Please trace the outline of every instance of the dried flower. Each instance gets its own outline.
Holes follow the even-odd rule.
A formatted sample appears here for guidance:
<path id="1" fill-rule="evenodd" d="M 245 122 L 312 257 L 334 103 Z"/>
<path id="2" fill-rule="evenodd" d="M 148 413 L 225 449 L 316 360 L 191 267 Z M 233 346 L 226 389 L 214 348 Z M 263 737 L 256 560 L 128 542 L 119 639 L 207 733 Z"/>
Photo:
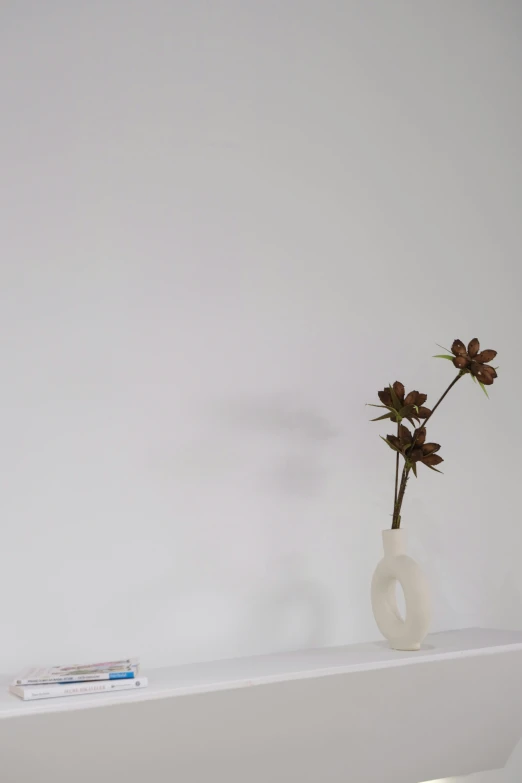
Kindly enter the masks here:
<path id="1" fill-rule="evenodd" d="M 387 409 L 388 413 L 374 419 L 371 421 L 378 421 L 386 419 L 390 419 L 400 424 L 403 419 L 407 419 L 414 427 L 414 420 L 425 419 L 430 415 L 431 411 L 423 405 L 427 398 L 427 395 L 414 390 L 405 395 L 405 390 L 404 385 L 397 380 L 394 384 L 377 393 L 382 405 L 373 405 L 373 406 Z"/>
<path id="2" fill-rule="evenodd" d="M 436 443 L 426 443 L 426 425 L 450 391 L 465 374 L 470 374 L 474 381 L 478 381 L 483 391 L 487 395 L 486 387 L 492 384 L 497 377 L 496 369 L 489 364 L 497 355 L 495 350 L 485 350 L 481 352 L 478 339 L 474 337 L 466 347 L 458 338 L 454 341 L 451 350 L 445 349 L 446 353 L 435 357 L 451 361 L 458 370 L 458 372 L 431 410 L 424 407 L 427 397 L 415 390 L 406 395 L 404 385 L 397 381 L 392 385 L 378 392 L 381 405 L 372 406 L 384 408 L 387 412 L 372 421 L 389 420 L 397 424 L 397 433 L 382 438 L 395 453 L 395 479 L 392 529 L 398 529 L 401 525 L 401 510 L 410 471 L 417 477 L 417 463 L 423 463 L 430 469 L 440 472 L 436 468 L 443 460 L 438 453 L 440 445 Z M 405 459 L 399 483 L 399 472 L 400 456 Z M 409 422 L 413 429 L 413 433 L 404 425 L 405 420 Z M 415 421 L 419 422 L 416 430 Z"/>
<path id="3" fill-rule="evenodd" d="M 426 443 L 426 428 L 422 427 L 411 433 L 409 429 L 403 425 L 400 425 L 398 435 L 389 435 L 384 439 L 392 450 L 399 452 L 404 458 L 408 467 L 412 468 L 416 476 L 416 463 L 421 462 L 431 469 L 436 470 L 435 465 L 440 464 L 444 459 L 435 453 L 440 450 L 440 445 L 436 443 Z"/>
<path id="4" fill-rule="evenodd" d="M 454 366 L 463 372 L 469 372 L 480 382 L 485 385 L 492 385 L 497 375 L 496 370 L 488 364 L 496 357 L 497 351 L 489 349 L 480 352 L 480 344 L 478 339 L 474 338 L 469 343 L 467 349 L 460 339 L 456 339 L 453 343 L 451 350 L 454 356 L 453 361 Z"/>

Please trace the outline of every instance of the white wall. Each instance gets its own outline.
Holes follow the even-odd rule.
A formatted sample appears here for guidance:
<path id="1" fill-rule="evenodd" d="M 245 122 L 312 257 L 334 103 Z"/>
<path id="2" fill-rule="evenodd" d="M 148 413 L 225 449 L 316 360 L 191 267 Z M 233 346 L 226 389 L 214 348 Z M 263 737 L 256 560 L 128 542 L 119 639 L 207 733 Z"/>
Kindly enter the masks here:
<path id="1" fill-rule="evenodd" d="M 443 444 L 444 477 L 424 470 L 409 492 L 403 513 L 413 552 L 427 567 L 435 598 L 435 629 L 488 623 L 522 628 L 520 485 L 520 390 L 522 146 L 522 6 L 516 2 L 337 2 L 333 0 L 103 1 L 4 2 L 0 10 L 1 429 L 0 450 L 0 671 L 25 664 L 137 653 L 149 666 L 296 647 L 345 643 L 377 637 L 368 597 L 371 574 L 380 553 L 380 531 L 391 519 L 393 456 L 377 438 L 387 427 L 367 423 L 377 389 L 396 378 L 435 397 L 453 377 L 451 364 L 431 359 L 436 344 L 474 337 L 499 351 L 500 372 L 489 401 L 465 378 L 433 421 L 431 436 Z"/>

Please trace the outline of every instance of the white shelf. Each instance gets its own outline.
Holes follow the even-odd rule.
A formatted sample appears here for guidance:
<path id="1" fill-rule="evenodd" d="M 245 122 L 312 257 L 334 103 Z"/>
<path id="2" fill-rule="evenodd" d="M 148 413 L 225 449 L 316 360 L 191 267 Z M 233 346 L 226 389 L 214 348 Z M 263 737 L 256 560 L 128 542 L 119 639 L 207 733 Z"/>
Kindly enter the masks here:
<path id="1" fill-rule="evenodd" d="M 25 702 L 7 691 L 12 676 L 0 677 L 0 719 L 87 709 L 238 689 L 271 684 L 409 666 L 425 665 L 430 663 L 522 650 L 522 632 L 480 629 L 476 628 L 429 635 L 420 652 L 399 652 L 390 650 L 386 642 L 367 643 L 335 648 L 326 648 L 246 658 L 210 662 L 145 671 L 149 679 L 149 687 L 141 692 L 127 691 Z"/>
<path id="2" fill-rule="evenodd" d="M 382 642 L 207 663 L 147 671 L 150 687 L 146 690 L 24 702 L 6 692 L 11 676 L 0 679 L 0 741 L 1 779 L 14 783 L 46 779 L 57 783 L 107 783 L 114 780 L 140 783 L 144 780 L 176 780 L 193 783 L 210 780 L 231 783 L 264 783 L 268 780 L 333 783 L 413 783 L 454 777 L 504 767 L 522 734 L 522 700 L 518 692 L 522 681 L 522 632 L 471 629 L 430 635 L 420 653 L 393 652 Z"/>

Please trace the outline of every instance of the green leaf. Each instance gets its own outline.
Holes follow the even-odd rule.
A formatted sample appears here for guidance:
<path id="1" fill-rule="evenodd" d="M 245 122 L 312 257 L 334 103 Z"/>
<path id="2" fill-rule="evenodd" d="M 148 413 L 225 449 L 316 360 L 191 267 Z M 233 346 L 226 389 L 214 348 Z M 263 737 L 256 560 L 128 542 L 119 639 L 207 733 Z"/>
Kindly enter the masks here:
<path id="1" fill-rule="evenodd" d="M 454 358 L 456 358 L 452 355 L 448 355 L 445 354 L 441 355 L 435 355 L 431 358 L 440 358 L 449 360 L 453 361 Z"/>
<path id="2" fill-rule="evenodd" d="M 381 438 L 393 451 L 398 452 L 398 451 L 385 437 L 381 436 L 380 436 Z"/>
<path id="3" fill-rule="evenodd" d="M 386 409 L 390 411 L 394 411 L 394 410 L 391 406 L 372 404 L 366 404 L 366 406 L 381 408 L 382 408 Z"/>
<path id="4" fill-rule="evenodd" d="M 393 405 L 395 409 L 400 410 L 402 406 L 394 390 L 392 385 L 390 385 L 389 388 L 391 393 Z"/>
<path id="5" fill-rule="evenodd" d="M 415 463 L 413 462 L 411 465 L 411 466 L 413 473 L 417 479 L 417 468 Z"/>
<path id="6" fill-rule="evenodd" d="M 385 414 L 381 416 L 373 419 L 369 421 L 373 422 L 391 418 L 391 415 L 389 414 Z"/>
<path id="7" fill-rule="evenodd" d="M 474 375 L 471 375 L 472 378 L 474 383 L 477 383 L 477 381 Z"/>
<path id="8" fill-rule="evenodd" d="M 451 353 L 451 350 L 439 344 L 435 344 L 440 348 L 441 348 L 447 352 L 448 354 Z"/>
<path id="9" fill-rule="evenodd" d="M 418 414 L 418 410 L 417 406 L 412 405 L 408 405 L 403 407 L 400 411 L 400 419 L 404 418 L 408 420 L 414 427 L 415 425 L 411 418 L 417 418 L 414 413 L 415 408 Z"/>
<path id="10" fill-rule="evenodd" d="M 428 465 L 425 466 L 429 468 L 429 469 L 439 473 L 443 475 L 443 472 L 432 466 Z"/>
<path id="11" fill-rule="evenodd" d="M 487 398 L 489 399 L 489 395 L 484 384 L 483 383 L 479 381 L 479 384 Z"/>

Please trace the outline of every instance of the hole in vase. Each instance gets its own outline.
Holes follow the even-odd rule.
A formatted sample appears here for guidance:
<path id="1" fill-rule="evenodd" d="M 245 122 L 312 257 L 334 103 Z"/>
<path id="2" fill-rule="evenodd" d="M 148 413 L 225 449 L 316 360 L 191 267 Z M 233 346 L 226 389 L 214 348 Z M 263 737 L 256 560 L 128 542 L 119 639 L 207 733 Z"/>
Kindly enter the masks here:
<path id="1" fill-rule="evenodd" d="M 396 580 L 395 583 L 395 592 L 396 600 L 398 611 L 402 620 L 405 621 L 406 615 L 406 603 L 404 594 L 401 583 Z"/>

